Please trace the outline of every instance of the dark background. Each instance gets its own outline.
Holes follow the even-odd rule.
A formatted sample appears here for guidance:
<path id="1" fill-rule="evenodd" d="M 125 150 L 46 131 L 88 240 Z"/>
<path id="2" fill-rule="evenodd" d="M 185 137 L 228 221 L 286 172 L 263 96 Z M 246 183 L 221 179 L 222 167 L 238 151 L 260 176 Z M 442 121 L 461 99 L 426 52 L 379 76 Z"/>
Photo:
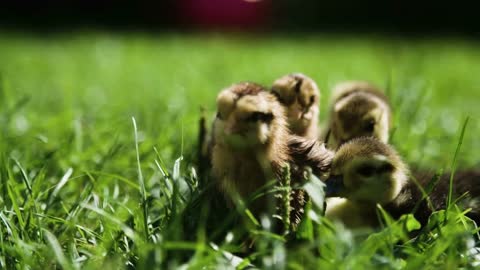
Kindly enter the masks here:
<path id="1" fill-rule="evenodd" d="M 300 1 L 288 0 L 266 0 L 255 2 L 247 0 L 142 0 L 138 1 L 112 0 L 80 0 L 76 1 L 54 0 L 7 0 L 0 4 L 0 28 L 5 29 L 40 31 L 63 31 L 77 28 L 117 30 L 168 31 L 239 30 L 243 31 L 306 32 L 382 32 L 409 35 L 457 35 L 479 37 L 479 9 L 473 4 L 458 2 L 395 1 L 353 1 L 345 0 L 331 1 L 309 0 Z"/>

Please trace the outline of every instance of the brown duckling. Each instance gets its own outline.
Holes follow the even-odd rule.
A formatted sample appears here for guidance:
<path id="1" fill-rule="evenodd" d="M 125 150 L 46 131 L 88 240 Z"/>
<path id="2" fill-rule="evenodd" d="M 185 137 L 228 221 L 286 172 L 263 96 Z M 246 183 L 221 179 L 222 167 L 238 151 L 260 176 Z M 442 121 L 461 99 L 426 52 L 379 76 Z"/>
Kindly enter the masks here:
<path id="1" fill-rule="evenodd" d="M 283 107 L 274 95 L 255 83 L 245 82 L 232 85 L 221 92 L 217 98 L 217 116 L 214 122 L 212 160 L 212 169 L 219 190 L 226 197 L 227 201 L 232 201 L 231 196 L 237 194 L 243 198 L 247 198 L 273 178 L 282 181 L 284 169 L 287 165 L 291 168 L 292 185 L 299 185 L 303 179 L 303 166 L 310 166 L 317 175 L 326 174 L 333 154 L 315 140 L 307 140 L 289 133 L 287 122 Z M 306 195 L 302 189 L 294 189 L 291 196 L 291 206 L 290 223 L 294 230 L 299 222 L 302 214 Z M 267 211 L 265 198 L 261 198 L 254 201 L 251 207 L 255 215 Z"/>
<path id="2" fill-rule="evenodd" d="M 389 139 L 389 133 L 392 121 L 391 110 L 390 104 L 387 97 L 377 88 L 368 82 L 358 81 L 349 81 L 338 84 L 334 89 L 333 100 L 330 115 L 329 130 L 325 140 L 331 147 L 335 149 L 343 143 L 353 138 L 365 136 L 372 136 L 377 137 L 382 142 L 387 143 Z"/>
<path id="3" fill-rule="evenodd" d="M 310 139 L 317 139 L 319 135 L 318 126 L 320 92 L 320 91 L 314 80 L 303 74 L 299 73 L 295 73 L 286 75 L 274 81 L 271 91 L 280 101 L 286 108 L 287 119 L 290 130 L 296 135 Z"/>

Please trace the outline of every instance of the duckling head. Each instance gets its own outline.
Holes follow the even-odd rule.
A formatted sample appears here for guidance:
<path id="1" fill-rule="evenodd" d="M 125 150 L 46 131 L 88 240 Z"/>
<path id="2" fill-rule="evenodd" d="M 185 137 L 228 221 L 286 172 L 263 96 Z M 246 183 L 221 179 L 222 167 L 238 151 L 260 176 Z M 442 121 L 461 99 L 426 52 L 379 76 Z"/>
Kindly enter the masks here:
<path id="1" fill-rule="evenodd" d="M 386 203 L 391 201 L 396 198 L 407 181 L 408 177 L 408 171 L 407 167 L 393 148 L 373 137 L 356 138 L 342 145 L 335 154 L 331 167 L 330 176 L 326 181 L 327 189 L 327 196 L 338 197 L 343 197 L 353 201 L 373 203 Z"/>
<path id="2" fill-rule="evenodd" d="M 217 98 L 217 114 L 215 122 L 215 138 L 218 143 L 231 147 L 233 149 L 246 150 L 250 150 L 255 147 L 268 145 L 278 130 L 282 131 L 282 127 L 286 126 L 286 122 L 282 105 L 277 101 L 276 97 L 257 84 L 248 82 L 243 82 L 231 86 L 220 92 Z"/>
<path id="3" fill-rule="evenodd" d="M 382 99 L 368 92 L 355 92 L 338 100 L 334 105 L 332 113 L 332 117 L 331 130 L 332 134 L 339 145 L 354 138 L 366 136 L 372 136 L 377 138 L 384 143 L 388 142 L 389 137 L 390 115 L 389 105 L 385 103 Z"/>
<path id="4" fill-rule="evenodd" d="M 318 86 L 312 79 L 300 73 L 296 73 L 283 76 L 275 81 L 272 86 L 272 92 L 287 109 L 287 116 L 290 129 L 295 133 L 298 134 L 310 126 L 312 122 L 317 120 L 319 111 L 318 104 L 319 106 L 320 92 Z"/>

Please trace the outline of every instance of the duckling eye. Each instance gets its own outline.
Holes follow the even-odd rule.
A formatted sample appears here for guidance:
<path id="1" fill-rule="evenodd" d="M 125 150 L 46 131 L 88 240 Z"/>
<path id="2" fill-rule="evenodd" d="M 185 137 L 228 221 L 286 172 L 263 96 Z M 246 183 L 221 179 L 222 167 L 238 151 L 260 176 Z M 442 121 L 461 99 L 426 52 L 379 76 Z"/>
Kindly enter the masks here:
<path id="1" fill-rule="evenodd" d="M 315 96 L 311 96 L 310 99 L 310 104 L 313 104 L 315 101 Z"/>
<path id="2" fill-rule="evenodd" d="M 254 112 L 248 117 L 247 117 L 246 121 L 251 122 L 255 122 L 259 121 L 267 123 L 271 122 L 272 118 L 273 120 L 273 115 L 272 113 Z"/>
<path id="3" fill-rule="evenodd" d="M 375 121 L 372 119 L 370 120 L 368 120 L 365 126 L 365 131 L 368 132 L 373 132 L 374 130 L 375 125 Z"/>
<path id="4" fill-rule="evenodd" d="M 366 166 L 360 166 L 362 167 L 358 168 L 357 173 L 365 177 L 370 177 L 375 173 L 376 169 L 376 168 L 373 167 L 368 165 L 364 165 Z"/>
<path id="5" fill-rule="evenodd" d="M 223 120 L 223 118 L 220 113 L 221 112 L 217 112 L 216 117 L 217 119 L 222 120 Z"/>
<path id="6" fill-rule="evenodd" d="M 378 169 L 379 172 L 384 173 L 389 173 L 393 171 L 395 169 L 393 165 L 389 163 L 386 163 L 379 168 Z"/>

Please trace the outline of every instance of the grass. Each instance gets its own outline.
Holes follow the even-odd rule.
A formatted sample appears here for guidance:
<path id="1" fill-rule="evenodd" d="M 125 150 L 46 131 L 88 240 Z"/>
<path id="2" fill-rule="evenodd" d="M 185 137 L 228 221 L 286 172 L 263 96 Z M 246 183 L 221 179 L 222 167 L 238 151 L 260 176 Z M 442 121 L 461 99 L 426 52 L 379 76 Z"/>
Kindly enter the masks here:
<path id="1" fill-rule="evenodd" d="M 211 241 L 206 215 L 223 220 L 226 214 L 203 206 L 203 202 L 216 199 L 201 191 L 205 179 L 199 179 L 195 170 L 197 131 L 201 105 L 206 108 L 207 115 L 214 115 L 216 93 L 236 81 L 252 80 L 267 85 L 281 75 L 298 70 L 314 78 L 322 90 L 321 120 L 325 123 L 330 88 L 337 82 L 347 79 L 366 79 L 386 88 L 395 112 L 393 143 L 408 163 L 435 171 L 478 166 L 479 132 L 480 73 L 478 43 L 458 40 L 423 40 L 409 41 L 380 37 L 326 36 L 278 36 L 164 35 L 78 33 L 49 36 L 36 36 L 2 32 L 0 39 L 0 269 L 45 269 L 198 268 L 246 267 L 251 264 L 259 268 L 391 269 L 472 268 L 479 264 L 476 246 L 475 230 L 462 211 L 452 205 L 447 212 L 437 212 L 419 236 L 413 239 L 405 232 L 418 226 L 410 215 L 387 223 L 384 229 L 374 234 L 350 231 L 321 217 L 318 207 L 312 206 L 300 235 L 305 241 L 293 245 L 265 229 L 265 220 L 239 226 L 219 241 Z M 247 233 L 255 236 L 259 247 L 255 254 L 239 255 L 240 238 Z M 461 128 L 467 116 L 471 118 L 465 133 Z"/>

